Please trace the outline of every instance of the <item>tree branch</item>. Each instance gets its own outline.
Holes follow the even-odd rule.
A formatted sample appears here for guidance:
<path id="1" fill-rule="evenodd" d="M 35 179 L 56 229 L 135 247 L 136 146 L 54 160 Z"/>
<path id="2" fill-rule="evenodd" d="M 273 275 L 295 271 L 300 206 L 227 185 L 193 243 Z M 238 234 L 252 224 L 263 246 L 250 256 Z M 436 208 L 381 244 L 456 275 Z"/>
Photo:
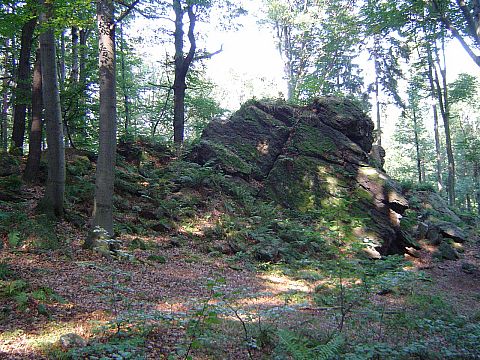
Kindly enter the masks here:
<path id="1" fill-rule="evenodd" d="M 113 26 L 114 26 L 120 22 L 127 16 L 129 15 L 129 14 L 141 0 L 135 0 L 129 5 L 125 3 L 121 2 L 123 3 L 118 2 L 122 5 L 127 7 L 127 8 L 117 19 L 113 24 Z"/>
<path id="2" fill-rule="evenodd" d="M 223 44 L 222 44 L 219 50 L 216 51 L 211 53 L 207 53 L 197 56 L 192 60 L 195 61 L 206 59 L 209 59 L 223 51 Z"/>
<path id="3" fill-rule="evenodd" d="M 193 10 L 193 5 L 188 5 L 187 10 L 188 15 L 190 22 L 189 24 L 188 37 L 190 44 L 190 48 L 188 53 L 184 61 L 183 67 L 185 72 L 189 70 L 188 69 L 192 61 L 193 61 L 196 49 L 196 41 L 194 31 L 195 26 L 196 22 L 196 18 L 195 14 Z"/>
<path id="4" fill-rule="evenodd" d="M 446 16 L 440 13 L 437 1 L 432 1 L 433 6 L 438 13 L 439 14 L 439 18 L 442 23 L 452 34 L 460 43 L 464 49 L 477 65 L 480 67 L 480 56 L 476 55 L 469 44 L 465 40 L 458 30 L 457 30 Z"/>
<path id="5" fill-rule="evenodd" d="M 475 25 L 475 23 L 470 11 L 464 0 L 456 0 L 456 1 L 458 5 L 467 24 L 469 30 L 472 36 L 475 37 L 476 41 L 478 42 Z"/>

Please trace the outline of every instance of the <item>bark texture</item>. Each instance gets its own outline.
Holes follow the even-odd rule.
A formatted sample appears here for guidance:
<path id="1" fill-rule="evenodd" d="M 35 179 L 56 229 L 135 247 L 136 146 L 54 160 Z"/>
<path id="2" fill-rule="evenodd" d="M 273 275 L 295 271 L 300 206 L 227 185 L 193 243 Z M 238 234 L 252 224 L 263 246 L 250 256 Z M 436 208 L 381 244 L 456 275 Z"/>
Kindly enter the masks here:
<path id="1" fill-rule="evenodd" d="M 99 152 L 96 172 L 95 197 L 93 215 L 93 223 L 94 229 L 97 227 L 104 229 L 111 237 L 113 234 L 113 202 L 114 180 L 114 171 L 116 156 L 116 110 L 115 65 L 115 38 L 114 5 L 112 0 L 97 0 L 97 17 L 99 33 L 99 70 L 100 92 L 100 125 Z M 86 243 L 86 247 L 95 247 L 95 236 L 91 236 Z"/>
<path id="2" fill-rule="evenodd" d="M 8 76 L 9 76 L 8 70 L 9 56 L 9 47 L 10 43 L 8 37 L 5 41 L 5 50 L 3 63 L 4 71 L 4 78 L 2 82 L 2 100 L 1 123 L 1 145 L 3 150 L 6 151 L 8 147 L 8 136 L 7 132 L 8 118 L 9 96 L 8 92 L 9 80 Z"/>
<path id="3" fill-rule="evenodd" d="M 33 35 L 37 20 L 36 18 L 32 18 L 23 25 L 21 36 L 21 45 L 18 69 L 15 93 L 14 115 L 12 137 L 12 150 L 17 153 L 22 154 L 24 142 L 26 122 L 26 112 L 27 106 L 30 102 L 31 91 L 30 74 L 30 59 Z"/>
<path id="4" fill-rule="evenodd" d="M 173 88 L 174 92 L 174 119 L 173 123 L 174 131 L 174 142 L 178 148 L 181 148 L 184 140 L 185 114 L 186 77 L 191 64 L 194 58 L 196 47 L 196 42 L 194 32 L 196 17 L 194 13 L 192 4 L 187 4 L 185 10 L 182 6 L 181 0 L 173 0 L 173 7 L 175 14 L 175 30 L 174 34 L 175 50 L 175 75 Z M 190 47 L 186 57 L 183 50 L 184 44 L 183 16 L 187 12 L 189 19 L 189 23 L 188 36 Z"/>
<path id="5" fill-rule="evenodd" d="M 29 137 L 29 152 L 26 166 L 24 174 L 24 179 L 27 181 L 33 181 L 37 179 L 40 165 L 42 134 L 42 111 L 43 107 L 42 92 L 42 77 L 40 55 L 40 51 L 38 48 L 37 52 L 36 59 L 33 71 L 32 88 L 32 116 L 31 127 Z"/>
<path id="6" fill-rule="evenodd" d="M 42 77 L 43 99 L 45 111 L 45 119 L 47 136 L 48 152 L 48 177 L 44 200 L 45 209 L 52 212 L 55 216 L 59 217 L 63 216 L 63 210 L 65 186 L 65 155 L 63 129 L 59 91 L 54 29 L 50 27 L 46 27 L 45 31 L 40 36 L 40 48 Z M 45 7 L 45 12 L 41 14 L 40 19 L 41 23 L 45 24 L 49 17 L 49 2 Z M 43 5 L 44 1 L 40 0 L 40 4 Z"/>

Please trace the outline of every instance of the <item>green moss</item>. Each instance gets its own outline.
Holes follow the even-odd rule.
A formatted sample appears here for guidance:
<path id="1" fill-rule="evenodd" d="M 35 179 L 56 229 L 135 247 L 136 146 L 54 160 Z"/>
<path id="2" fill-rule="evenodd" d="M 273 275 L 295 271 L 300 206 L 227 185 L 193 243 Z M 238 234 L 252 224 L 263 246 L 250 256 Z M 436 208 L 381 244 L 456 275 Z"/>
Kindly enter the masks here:
<path id="1" fill-rule="evenodd" d="M 296 151 L 306 155 L 319 155 L 329 153 L 336 150 L 336 146 L 334 142 L 331 138 L 327 136 L 319 129 L 312 126 L 308 126 L 307 124 L 300 124 L 295 130 L 295 135 L 291 145 L 290 150 Z"/>
<path id="2" fill-rule="evenodd" d="M 363 201 L 372 202 L 374 198 L 374 197 L 372 193 L 360 187 L 359 187 L 355 189 L 354 192 L 353 196 L 360 201 L 365 200 Z"/>
<path id="3" fill-rule="evenodd" d="M 226 147 L 220 144 L 208 141 L 204 141 L 213 152 L 214 152 L 217 159 L 225 168 L 225 170 L 229 172 L 234 172 L 249 175 L 252 173 L 252 166 L 245 161 Z"/>
<path id="4" fill-rule="evenodd" d="M 318 169 L 322 164 L 319 160 L 309 157 L 301 156 L 294 159 L 286 157 L 279 158 L 271 172 L 267 180 L 267 193 L 275 200 L 279 203 L 291 208 L 304 212 L 314 209 L 320 206 L 321 200 L 328 196 L 327 185 L 321 178 Z"/>
<path id="5" fill-rule="evenodd" d="M 241 144 L 236 144 L 235 147 L 237 154 L 244 159 L 248 161 L 250 160 L 253 161 L 257 160 L 259 158 L 260 154 L 256 147 L 251 144 L 243 143 L 239 143 Z"/>
<path id="6" fill-rule="evenodd" d="M 72 160 L 68 162 L 66 168 L 68 173 L 72 175 L 79 176 L 83 176 L 89 174 L 93 168 L 91 163 L 88 157 L 87 156 L 83 156 L 77 155 L 79 156 L 75 156 Z"/>

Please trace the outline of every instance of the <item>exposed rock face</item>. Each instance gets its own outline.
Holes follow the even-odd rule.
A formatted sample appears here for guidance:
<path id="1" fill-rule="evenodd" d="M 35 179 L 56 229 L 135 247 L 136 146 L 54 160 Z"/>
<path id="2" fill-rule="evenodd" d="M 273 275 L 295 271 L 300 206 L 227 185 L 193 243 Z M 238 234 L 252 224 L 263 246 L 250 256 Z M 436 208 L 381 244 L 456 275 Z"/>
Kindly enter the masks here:
<path id="1" fill-rule="evenodd" d="M 369 154 L 372 164 L 373 165 L 383 170 L 384 169 L 385 159 L 386 154 L 385 150 L 382 146 L 378 145 L 373 145 L 371 150 Z"/>
<path id="2" fill-rule="evenodd" d="M 459 259 L 459 254 L 452 245 L 462 248 L 460 243 L 464 243 L 470 236 L 468 228 L 458 215 L 449 208 L 447 203 L 440 195 L 435 192 L 427 190 L 419 191 L 406 191 L 406 195 L 410 202 L 410 207 L 409 211 L 413 213 L 417 219 L 422 219 L 419 223 L 412 228 L 412 232 L 417 240 L 424 240 L 431 245 L 437 246 L 437 250 L 433 255 L 439 259 L 454 260 Z M 466 229 L 461 229 L 462 225 Z"/>
<path id="3" fill-rule="evenodd" d="M 341 214 L 356 221 L 354 233 L 382 253 L 393 253 L 401 251 L 407 243 L 406 238 L 400 227 L 401 214 L 407 209 L 408 205 L 397 184 L 378 168 L 372 166 L 368 153 L 372 150 L 374 124 L 363 112 L 350 101 L 333 98 L 323 98 L 306 107 L 291 106 L 281 102 L 249 101 L 227 121 L 214 121 L 206 128 L 199 144 L 191 153 L 191 157 L 200 164 L 216 164 L 227 173 L 261 183 L 261 194 L 286 207 L 304 212 L 316 211 L 320 214 L 324 211 Z"/>

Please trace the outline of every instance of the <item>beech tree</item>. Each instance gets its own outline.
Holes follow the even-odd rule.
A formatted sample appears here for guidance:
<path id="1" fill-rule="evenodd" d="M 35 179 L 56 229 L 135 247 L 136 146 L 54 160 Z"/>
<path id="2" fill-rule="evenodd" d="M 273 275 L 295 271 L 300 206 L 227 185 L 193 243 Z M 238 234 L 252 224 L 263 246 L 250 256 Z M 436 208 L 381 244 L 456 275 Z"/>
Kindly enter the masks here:
<path id="1" fill-rule="evenodd" d="M 37 178 L 39 170 L 41 153 L 42 131 L 43 124 L 42 117 L 43 104 L 42 95 L 42 77 L 40 55 L 40 51 L 38 48 L 36 55 L 36 59 L 33 71 L 32 88 L 32 101 L 31 110 L 32 114 L 31 127 L 29 137 L 29 150 L 27 162 L 24 174 L 24 179 L 28 181 L 33 181 Z"/>
<path id="2" fill-rule="evenodd" d="M 12 137 L 12 150 L 17 153 L 23 154 L 23 150 L 26 122 L 26 112 L 27 106 L 30 101 L 31 91 L 30 70 L 30 57 L 34 30 L 38 19 L 32 14 L 31 17 L 26 20 L 21 31 L 21 44 L 19 61 L 16 79 L 16 87 L 15 92 L 13 128 Z"/>
<path id="3" fill-rule="evenodd" d="M 54 28 L 49 22 L 52 18 L 52 0 L 38 0 L 41 7 L 40 22 L 42 27 L 42 31 L 39 38 L 41 63 L 43 95 L 48 149 L 48 177 L 47 184 L 43 201 L 45 209 L 51 212 L 58 217 L 63 216 L 64 197 L 65 187 L 65 156 L 63 130 L 63 125 L 61 113 L 57 66 Z"/>
<path id="4" fill-rule="evenodd" d="M 97 0 L 97 15 L 99 39 L 99 55 L 100 111 L 99 152 L 96 171 L 95 192 L 95 196 L 93 214 L 93 226 L 103 228 L 108 234 L 113 235 L 113 206 L 114 172 L 116 152 L 116 121 L 115 56 L 115 37 L 114 4 L 112 0 Z M 93 246 L 93 243 L 87 243 L 87 246 Z"/>
<path id="5" fill-rule="evenodd" d="M 175 50 L 174 57 L 174 66 L 175 66 L 173 87 L 174 116 L 173 120 L 174 136 L 174 142 L 179 150 L 183 144 L 185 133 L 185 98 L 187 87 L 187 75 L 191 68 L 193 62 L 209 58 L 223 50 L 221 49 L 211 53 L 204 51 L 198 55 L 195 28 L 196 24 L 198 20 L 207 21 L 213 8 L 220 8 L 225 7 L 224 11 L 228 13 L 224 19 L 233 18 L 244 13 L 244 10 L 228 0 L 207 1 L 199 0 L 173 0 L 172 4 L 172 8 L 175 14 L 174 23 L 175 28 L 173 33 Z M 188 51 L 184 49 L 185 42 L 184 19 L 186 14 L 188 18 L 188 25 L 187 36 L 189 44 Z"/>
<path id="6" fill-rule="evenodd" d="M 3 66 L 4 68 L 2 84 L 2 90 L 1 125 L 1 146 L 3 151 L 7 151 L 8 147 L 8 135 L 7 131 L 8 127 L 8 119 L 9 97 L 9 82 L 10 84 L 8 68 L 9 60 L 9 51 L 10 39 L 6 38 L 4 44 L 5 48 L 3 60 Z"/>
<path id="7" fill-rule="evenodd" d="M 109 235 L 113 237 L 113 204 L 114 176 L 116 156 L 116 132 L 117 128 L 116 107 L 116 68 L 115 37 L 116 23 L 121 20 L 130 13 L 140 0 L 135 0 L 132 4 L 127 6 L 127 10 L 115 21 L 114 14 L 114 0 L 97 0 L 97 14 L 99 50 L 99 92 L 100 98 L 99 145 L 95 185 L 95 195 L 93 213 L 93 228 L 100 228 L 106 231 Z M 86 241 L 85 247 L 94 247 L 96 234 L 92 233 Z"/>

